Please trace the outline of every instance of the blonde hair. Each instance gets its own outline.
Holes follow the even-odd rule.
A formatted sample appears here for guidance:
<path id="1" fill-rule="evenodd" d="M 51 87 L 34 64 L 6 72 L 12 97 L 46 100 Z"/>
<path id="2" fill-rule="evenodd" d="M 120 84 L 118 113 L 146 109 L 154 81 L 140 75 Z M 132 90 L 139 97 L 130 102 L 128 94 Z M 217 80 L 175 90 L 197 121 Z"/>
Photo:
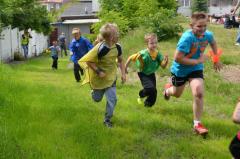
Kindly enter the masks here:
<path id="1" fill-rule="evenodd" d="M 112 37 L 114 36 L 118 36 L 118 28 L 116 24 L 114 23 L 107 23 L 100 28 L 100 33 L 103 39 L 108 40 Z"/>
<path id="2" fill-rule="evenodd" d="M 144 39 L 147 44 L 149 40 L 152 39 L 157 39 L 158 41 L 157 35 L 154 33 L 149 33 L 145 35 L 144 38 Z"/>
<path id="3" fill-rule="evenodd" d="M 79 28 L 73 28 L 72 30 L 72 34 L 79 33 L 81 34 L 81 32 Z"/>
<path id="4" fill-rule="evenodd" d="M 197 21 L 202 20 L 207 20 L 208 19 L 208 15 L 206 13 L 200 12 L 195 12 L 197 13 L 193 13 L 191 17 L 191 24 L 195 24 Z"/>

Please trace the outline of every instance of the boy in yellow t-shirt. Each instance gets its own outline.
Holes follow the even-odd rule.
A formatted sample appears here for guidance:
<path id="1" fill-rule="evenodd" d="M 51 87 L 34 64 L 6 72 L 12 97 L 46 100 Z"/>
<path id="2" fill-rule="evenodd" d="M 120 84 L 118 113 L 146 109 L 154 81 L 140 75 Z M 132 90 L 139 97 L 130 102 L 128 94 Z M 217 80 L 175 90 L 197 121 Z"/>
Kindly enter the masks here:
<path id="1" fill-rule="evenodd" d="M 89 83 L 92 89 L 93 89 L 92 93 L 92 97 L 94 101 L 99 102 L 102 100 L 104 93 L 107 99 L 105 117 L 104 122 L 105 126 L 112 127 L 112 123 L 111 120 L 115 106 L 117 101 L 116 90 L 117 66 L 116 59 L 117 59 L 120 67 L 122 78 L 122 82 L 126 81 L 125 69 L 122 57 L 122 50 L 120 44 L 118 44 L 118 27 L 114 24 L 108 23 L 101 27 L 100 32 L 104 40 L 104 41 L 100 42 L 91 50 L 83 57 L 79 60 L 79 64 L 84 68 L 86 75 L 84 81 L 85 83 Z M 87 64 L 84 67 L 84 62 Z"/>

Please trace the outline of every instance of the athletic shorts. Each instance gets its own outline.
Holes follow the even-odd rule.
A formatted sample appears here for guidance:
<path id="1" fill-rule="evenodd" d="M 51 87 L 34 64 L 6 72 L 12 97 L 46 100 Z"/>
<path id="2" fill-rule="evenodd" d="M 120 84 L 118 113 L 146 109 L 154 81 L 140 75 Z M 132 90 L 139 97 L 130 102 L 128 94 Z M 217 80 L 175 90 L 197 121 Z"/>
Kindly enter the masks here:
<path id="1" fill-rule="evenodd" d="M 183 77 L 179 77 L 172 73 L 171 80 L 172 80 L 172 84 L 176 87 L 179 87 L 183 85 L 188 81 L 189 81 L 190 78 L 200 78 L 204 79 L 203 72 L 203 70 L 197 70 L 199 71 L 194 71 L 187 75 L 188 76 Z"/>

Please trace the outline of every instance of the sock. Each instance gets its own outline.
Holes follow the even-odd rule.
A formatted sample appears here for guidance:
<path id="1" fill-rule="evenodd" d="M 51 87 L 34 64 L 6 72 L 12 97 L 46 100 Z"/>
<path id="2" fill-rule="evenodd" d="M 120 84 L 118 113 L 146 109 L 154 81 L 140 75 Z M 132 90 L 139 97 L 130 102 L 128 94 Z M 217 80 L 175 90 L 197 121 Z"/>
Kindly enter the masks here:
<path id="1" fill-rule="evenodd" d="M 194 127 L 198 125 L 200 123 L 202 123 L 198 120 L 194 120 L 193 123 L 194 121 Z"/>

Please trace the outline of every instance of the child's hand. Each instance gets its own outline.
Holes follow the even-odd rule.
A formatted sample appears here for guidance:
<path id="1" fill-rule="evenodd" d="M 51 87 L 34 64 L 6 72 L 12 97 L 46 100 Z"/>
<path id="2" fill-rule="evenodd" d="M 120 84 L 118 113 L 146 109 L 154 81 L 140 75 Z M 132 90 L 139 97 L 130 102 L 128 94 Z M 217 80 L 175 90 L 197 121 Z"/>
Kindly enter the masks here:
<path id="1" fill-rule="evenodd" d="M 104 78 L 106 75 L 106 73 L 102 71 L 101 70 L 98 74 L 98 75 L 100 78 Z"/>
<path id="2" fill-rule="evenodd" d="M 165 65 L 167 65 L 169 60 L 168 57 L 168 55 L 164 56 L 163 62 L 164 60 Z"/>
<path id="3" fill-rule="evenodd" d="M 164 68 L 167 66 L 169 60 L 168 59 L 168 55 L 164 56 L 164 58 L 161 63 L 161 67 Z"/>
<path id="4" fill-rule="evenodd" d="M 221 62 L 216 62 L 215 64 L 214 62 L 214 67 L 215 71 L 220 71 L 222 68 L 223 67 Z"/>
<path id="5" fill-rule="evenodd" d="M 125 69 L 125 73 L 128 74 L 128 71 L 126 66 Z"/>
<path id="6" fill-rule="evenodd" d="M 123 85 L 126 81 L 126 74 L 125 74 L 121 76 L 122 83 Z"/>

